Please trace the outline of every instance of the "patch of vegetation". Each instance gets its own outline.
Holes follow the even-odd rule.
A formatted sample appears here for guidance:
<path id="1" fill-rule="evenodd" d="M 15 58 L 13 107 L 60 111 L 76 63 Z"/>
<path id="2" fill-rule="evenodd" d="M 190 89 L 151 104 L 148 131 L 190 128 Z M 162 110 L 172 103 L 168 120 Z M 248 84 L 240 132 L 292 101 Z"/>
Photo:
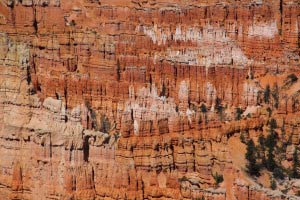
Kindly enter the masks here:
<path id="1" fill-rule="evenodd" d="M 160 147 L 159 143 L 158 145 L 157 143 L 154 148 L 155 151 L 159 151 Z"/>
<path id="2" fill-rule="evenodd" d="M 242 119 L 242 115 L 243 111 L 242 109 L 238 107 L 237 109 L 236 107 L 236 115 L 235 119 L 237 120 L 241 120 Z"/>
<path id="3" fill-rule="evenodd" d="M 221 105 L 221 100 L 218 96 L 215 101 L 215 109 L 219 115 L 220 121 L 224 120 L 223 119 L 223 114 L 224 108 L 222 104 Z"/>
<path id="4" fill-rule="evenodd" d="M 203 102 L 200 107 L 202 113 L 206 113 L 207 112 L 207 108 L 205 104 Z"/>
<path id="5" fill-rule="evenodd" d="M 257 162 L 257 149 L 252 139 L 248 141 L 247 145 L 246 154 L 245 156 L 248 162 L 246 166 L 247 170 L 250 175 L 259 176 L 260 167 L 259 166 Z"/>
<path id="6" fill-rule="evenodd" d="M 299 166 L 299 161 L 297 148 L 295 148 L 293 155 L 292 165 L 292 169 L 291 176 L 293 178 L 299 178 L 298 168 Z"/>
<path id="7" fill-rule="evenodd" d="M 208 111 L 206 106 L 203 102 L 200 107 L 200 109 L 204 116 L 205 123 L 207 123 L 208 119 L 207 121 L 207 115 L 206 114 Z"/>
<path id="8" fill-rule="evenodd" d="M 72 21 L 68 24 L 73 27 L 76 26 L 76 22 L 74 20 L 70 20 Z"/>
<path id="9" fill-rule="evenodd" d="M 175 108 L 175 109 L 177 113 L 179 112 L 179 108 L 177 104 Z"/>
<path id="10" fill-rule="evenodd" d="M 297 83 L 298 77 L 294 74 L 289 74 L 285 80 L 284 83 L 284 87 L 288 87 L 295 83 L 296 81 Z"/>
<path id="11" fill-rule="evenodd" d="M 271 117 L 272 113 L 272 109 L 269 107 L 265 110 L 268 112 L 268 116 Z"/>
<path id="12" fill-rule="evenodd" d="M 217 173 L 217 172 L 214 174 L 212 174 L 213 177 L 217 186 L 224 181 L 223 175 Z"/>
<path id="13" fill-rule="evenodd" d="M 273 171 L 273 175 L 275 179 L 282 179 L 280 180 L 284 179 L 285 176 L 283 171 L 282 168 L 278 167 L 276 167 Z"/>
<path id="14" fill-rule="evenodd" d="M 272 190 L 275 190 L 277 187 L 276 181 L 273 179 L 271 179 L 270 186 Z"/>
<path id="15" fill-rule="evenodd" d="M 278 109 L 279 103 L 279 88 L 277 83 L 275 83 L 272 90 L 273 105 L 273 106 Z"/>
<path id="16" fill-rule="evenodd" d="M 266 166 L 266 156 L 265 151 L 266 153 L 265 142 L 265 137 L 261 134 L 260 134 L 258 139 L 259 145 L 258 144 L 259 152 L 259 157 L 261 160 L 261 166 Z"/>
<path id="17" fill-rule="evenodd" d="M 26 78 L 28 86 L 30 84 L 32 80 L 31 77 L 30 69 L 30 65 L 28 65 L 26 70 L 27 74 Z"/>
<path id="18" fill-rule="evenodd" d="M 245 144 L 247 143 L 245 139 L 245 137 L 244 132 L 241 132 L 240 137 L 240 141 Z"/>
<path id="19" fill-rule="evenodd" d="M 296 82 L 298 79 L 296 75 L 295 74 L 291 74 L 287 76 L 287 80 L 288 79 L 292 82 Z"/>
<path id="20" fill-rule="evenodd" d="M 265 89 L 264 92 L 264 101 L 265 103 L 269 103 L 270 102 L 270 98 L 271 92 L 270 85 L 268 84 Z"/>
<path id="21" fill-rule="evenodd" d="M 267 148 L 267 155 L 266 166 L 265 166 L 269 171 L 273 171 L 277 165 L 276 166 L 274 151 L 277 144 L 277 138 L 278 140 L 277 134 L 274 129 L 277 128 L 277 124 L 275 119 L 271 119 L 269 123 L 270 130 L 268 135 L 265 141 L 265 145 Z"/>
<path id="22" fill-rule="evenodd" d="M 281 150 L 287 144 L 283 142 L 280 148 L 278 145 L 278 136 L 275 129 L 278 127 L 275 119 L 271 119 L 269 122 L 269 134 L 265 137 L 261 134 L 259 135 L 258 139 L 258 143 L 257 147 L 251 139 L 247 144 L 246 158 L 248 162 L 247 167 L 247 171 L 252 175 L 259 175 L 260 168 L 265 168 L 269 171 L 273 173 L 273 177 L 276 179 L 284 179 L 286 173 L 285 169 L 281 166 L 280 162 L 283 158 L 279 157 L 286 152 Z M 296 165 L 299 164 L 296 158 Z M 275 155 L 279 155 L 276 160 Z M 288 173 L 292 175 L 292 172 Z"/>

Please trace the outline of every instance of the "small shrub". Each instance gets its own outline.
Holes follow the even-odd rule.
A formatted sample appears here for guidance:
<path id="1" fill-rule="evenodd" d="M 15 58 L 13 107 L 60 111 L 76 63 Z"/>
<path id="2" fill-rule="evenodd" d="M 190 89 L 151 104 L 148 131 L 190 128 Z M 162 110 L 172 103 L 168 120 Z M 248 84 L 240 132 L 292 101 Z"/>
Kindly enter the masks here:
<path id="1" fill-rule="evenodd" d="M 179 108 L 177 104 L 175 108 L 175 109 L 177 113 L 179 112 Z"/>
<path id="2" fill-rule="evenodd" d="M 277 123 L 275 119 L 273 118 L 272 118 L 269 123 L 270 129 L 270 130 L 274 131 L 273 130 L 277 128 Z"/>
<path id="3" fill-rule="evenodd" d="M 274 178 L 279 179 L 284 179 L 285 176 L 282 169 L 278 167 L 274 169 L 273 174 Z"/>
<path id="4" fill-rule="evenodd" d="M 155 151 L 159 151 L 160 147 L 159 143 L 158 145 L 157 143 L 154 148 Z"/>
<path id="5" fill-rule="evenodd" d="M 206 113 L 207 112 L 207 108 L 205 104 L 203 102 L 200 107 L 202 113 Z"/>
<path id="6" fill-rule="evenodd" d="M 277 187 L 276 181 L 273 179 L 271 179 L 271 181 L 270 186 L 272 190 L 275 190 Z"/>
<path id="7" fill-rule="evenodd" d="M 264 101 L 265 103 L 269 103 L 270 99 L 271 89 L 270 90 L 270 85 L 267 85 L 264 91 Z"/>
<path id="8" fill-rule="evenodd" d="M 295 148 L 293 155 L 292 171 L 292 178 L 299 178 L 298 168 L 299 164 L 299 162 L 297 148 Z"/>
<path id="9" fill-rule="evenodd" d="M 248 141 L 247 146 L 247 151 L 245 157 L 248 162 L 246 166 L 249 174 L 252 175 L 258 176 L 259 175 L 260 167 L 257 163 L 256 161 L 257 159 L 257 149 L 252 139 Z"/>
<path id="10" fill-rule="evenodd" d="M 245 144 L 246 143 L 244 134 L 243 131 L 240 135 L 240 141 Z"/>
<path id="11" fill-rule="evenodd" d="M 278 108 L 279 106 L 279 88 L 277 83 L 276 83 L 273 88 L 272 91 L 272 96 L 274 101 L 273 104 L 275 108 Z"/>
<path id="12" fill-rule="evenodd" d="M 287 80 L 288 80 L 293 83 L 294 81 L 295 83 L 298 79 L 296 75 L 295 74 L 291 74 L 287 76 Z"/>
<path id="13" fill-rule="evenodd" d="M 266 167 L 267 163 L 266 165 L 266 159 L 265 150 L 266 152 L 265 144 L 265 140 L 266 140 L 264 136 L 261 134 L 260 133 L 258 140 L 259 144 L 259 148 L 260 152 L 259 156 L 261 159 L 261 167 Z"/>
<path id="14" fill-rule="evenodd" d="M 215 108 L 219 114 L 220 113 L 222 112 L 224 107 L 223 107 L 221 103 L 221 100 L 218 96 L 215 101 Z"/>
<path id="15" fill-rule="evenodd" d="M 243 111 L 242 110 L 242 109 L 238 107 L 237 109 L 236 107 L 236 120 L 241 120 Z"/>
<path id="16" fill-rule="evenodd" d="M 265 141 L 265 144 L 267 148 L 268 152 L 266 162 L 266 167 L 269 171 L 273 171 L 277 165 L 275 161 L 275 156 L 274 151 L 277 145 L 277 140 L 278 138 L 276 133 L 273 128 L 274 128 L 274 124 L 270 123 L 270 132 Z"/>
<path id="17" fill-rule="evenodd" d="M 223 180 L 223 175 L 219 174 L 216 172 L 216 173 L 212 175 L 214 179 L 217 186 L 221 183 L 222 183 L 224 179 Z"/>
<path id="18" fill-rule="evenodd" d="M 265 110 L 268 112 L 268 116 L 271 117 L 272 113 L 272 109 L 269 107 Z"/>
<path id="19" fill-rule="evenodd" d="M 296 82 L 297 82 L 298 78 L 295 74 L 291 74 L 289 75 L 288 75 L 286 79 L 285 78 L 283 88 L 286 88 L 284 89 L 288 88 Z"/>
<path id="20" fill-rule="evenodd" d="M 71 26 L 76 26 L 76 22 L 74 20 L 70 20 L 72 21 L 68 24 Z"/>

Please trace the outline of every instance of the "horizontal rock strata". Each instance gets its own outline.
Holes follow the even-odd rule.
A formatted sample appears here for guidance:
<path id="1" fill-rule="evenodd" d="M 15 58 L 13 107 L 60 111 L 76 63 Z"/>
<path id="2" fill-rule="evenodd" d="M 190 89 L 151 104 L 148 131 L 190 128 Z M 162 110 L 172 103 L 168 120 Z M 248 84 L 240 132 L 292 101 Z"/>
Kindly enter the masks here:
<path id="1" fill-rule="evenodd" d="M 299 146 L 299 114 L 300 104 L 299 81 L 291 81 L 287 76 L 293 73 L 299 77 L 300 33 L 300 8 L 298 0 L 247 0 L 241 1 L 227 0 L 219 1 L 189 0 L 185 1 L 139 0 L 22 0 L 0 0 L 0 151 L 0 199 L 41 199 L 89 200 L 100 199 L 228 199 L 296 199 L 297 182 L 293 182 L 287 194 L 262 187 L 245 172 L 244 156 L 245 146 L 239 139 L 242 133 L 247 138 L 256 138 L 266 130 L 270 116 L 266 108 L 272 107 L 274 116 L 279 124 L 285 123 L 285 135 L 280 136 L 283 141 L 292 140 L 286 151 L 287 163 L 291 162 L 294 148 Z M 273 85 L 277 81 L 279 86 L 279 100 L 275 110 L 272 102 L 264 103 L 262 92 L 267 84 Z M 217 173 L 223 175 L 224 181 L 219 186 L 212 176 Z M 236 119 L 235 110 L 238 106 L 244 110 L 241 119 Z"/>

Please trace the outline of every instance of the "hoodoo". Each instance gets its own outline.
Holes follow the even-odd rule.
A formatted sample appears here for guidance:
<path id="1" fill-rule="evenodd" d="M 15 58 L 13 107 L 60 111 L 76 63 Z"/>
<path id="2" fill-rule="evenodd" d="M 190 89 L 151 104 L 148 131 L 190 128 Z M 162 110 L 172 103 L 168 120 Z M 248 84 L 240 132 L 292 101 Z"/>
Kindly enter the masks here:
<path id="1" fill-rule="evenodd" d="M 86 0 L 0 0 L 0 200 L 51 200 L 148 199 L 253 200 L 300 199 L 300 0 Z"/>

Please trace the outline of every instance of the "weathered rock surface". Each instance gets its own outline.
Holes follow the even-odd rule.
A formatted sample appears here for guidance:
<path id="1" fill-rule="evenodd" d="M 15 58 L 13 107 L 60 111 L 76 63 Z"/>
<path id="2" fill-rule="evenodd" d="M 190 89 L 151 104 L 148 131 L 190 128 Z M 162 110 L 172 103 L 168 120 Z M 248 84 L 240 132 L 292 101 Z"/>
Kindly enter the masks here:
<path id="1" fill-rule="evenodd" d="M 300 81 L 289 79 L 288 75 L 294 73 L 299 79 L 300 71 L 300 6 L 298 0 L 247 0 L 241 1 L 227 0 L 219 1 L 189 0 L 185 1 L 139 0 L 22 0 L 0 0 L 0 151 L 0 199 L 63 199 L 67 200 L 122 199 L 230 199 L 297 199 L 300 189 L 298 180 L 292 180 L 285 194 L 279 190 L 272 191 L 259 185 L 254 178 L 245 174 L 245 145 L 239 141 L 240 135 L 246 133 L 244 137 L 257 139 L 258 135 L 265 132 L 270 115 L 266 108 L 272 107 L 272 115 L 284 129 L 279 137 L 283 141 L 291 141 L 286 150 L 285 166 L 290 166 L 294 150 L 300 143 Z M 264 103 L 262 92 L 267 84 L 272 86 L 276 82 L 279 87 L 279 105 L 274 107 L 274 102 Z M 213 177 L 214 173 L 223 174 L 224 182 L 217 186 Z M 237 121 L 235 110 L 238 106 L 243 109 L 242 119 Z M 200 108 L 204 102 L 206 110 Z M 217 106 L 215 102 L 220 102 L 221 108 Z"/>

